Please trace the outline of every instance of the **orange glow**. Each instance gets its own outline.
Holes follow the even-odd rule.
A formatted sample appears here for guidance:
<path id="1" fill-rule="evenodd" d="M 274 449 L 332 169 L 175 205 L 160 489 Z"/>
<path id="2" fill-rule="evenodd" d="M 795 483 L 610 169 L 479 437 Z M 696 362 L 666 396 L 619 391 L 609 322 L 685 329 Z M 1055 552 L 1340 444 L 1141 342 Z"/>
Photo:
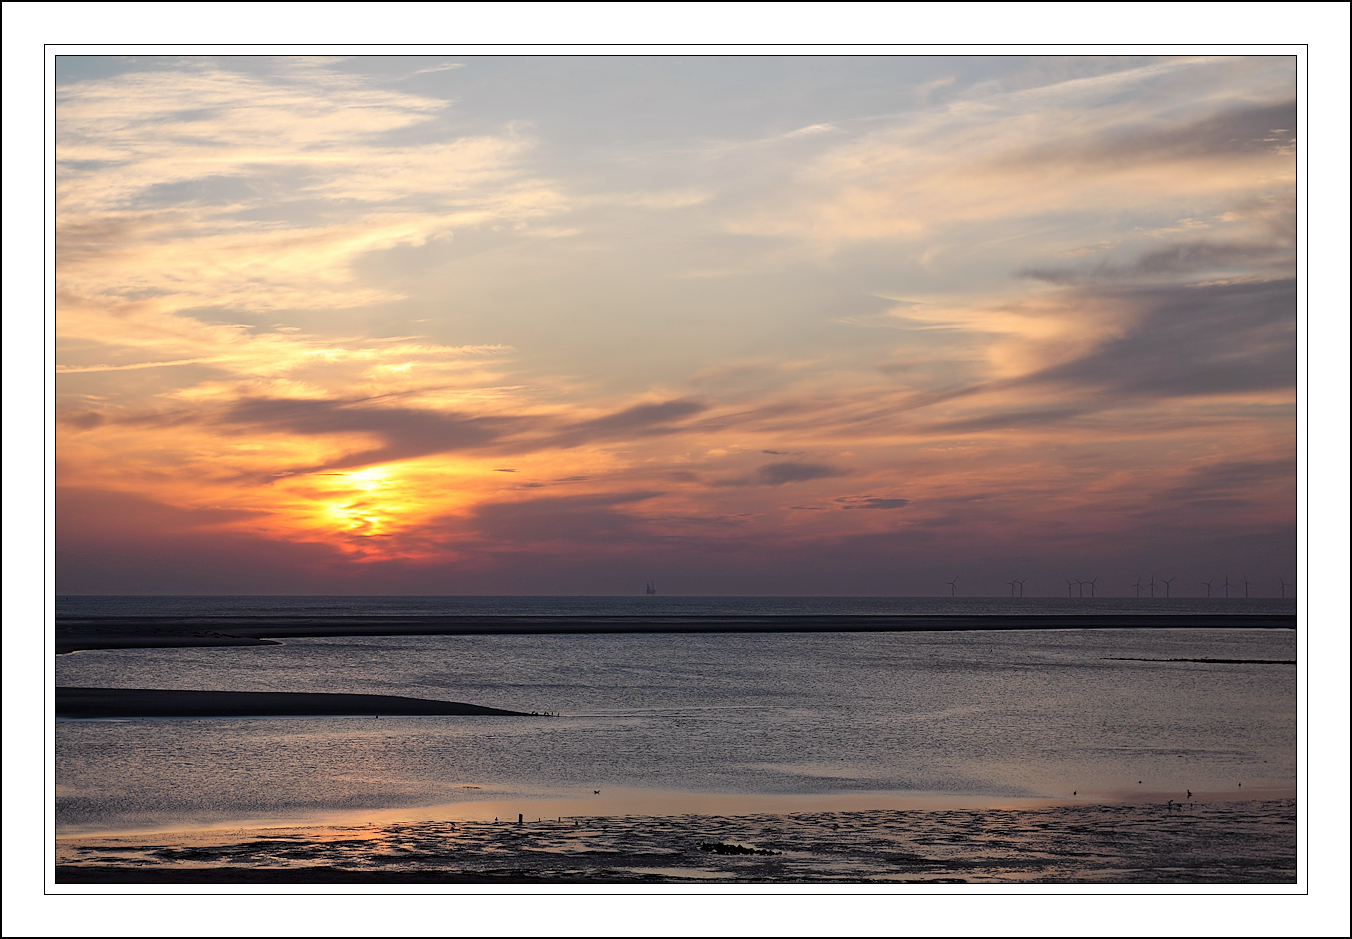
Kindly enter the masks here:
<path id="1" fill-rule="evenodd" d="M 829 559 L 885 591 L 907 564 L 1048 564 L 1120 548 L 1126 563 L 1197 535 L 1208 557 L 1287 544 L 1294 529 L 1294 64 L 1267 56 L 1010 63 L 956 60 L 919 83 L 906 71 L 929 63 L 875 61 L 895 82 L 859 81 L 871 118 L 811 112 L 755 80 L 728 101 L 758 102 L 738 121 L 659 126 L 613 116 L 583 81 L 556 123 L 515 111 L 470 80 L 502 62 L 394 79 L 343 61 L 139 61 L 62 80 L 57 106 L 57 480 L 81 509 L 60 516 L 93 571 L 133 535 L 142 554 L 262 556 L 346 590 L 353 571 L 453 568 L 507 571 L 517 562 L 594 573 L 693 564 L 721 591 L 725 572 L 768 570 L 792 591 Z M 559 127 L 600 120 L 586 161 Z M 663 91 L 647 61 L 622 61 L 638 86 Z M 818 61 L 780 63 L 815 75 Z M 545 589 L 526 575 L 510 589 Z"/>

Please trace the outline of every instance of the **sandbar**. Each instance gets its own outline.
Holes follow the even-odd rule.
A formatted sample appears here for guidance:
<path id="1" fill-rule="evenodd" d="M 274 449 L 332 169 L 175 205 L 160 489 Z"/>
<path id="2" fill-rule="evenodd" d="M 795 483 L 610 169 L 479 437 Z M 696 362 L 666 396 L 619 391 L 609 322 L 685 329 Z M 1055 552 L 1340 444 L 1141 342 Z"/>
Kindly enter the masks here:
<path id="1" fill-rule="evenodd" d="M 306 716 L 529 716 L 525 713 L 456 702 L 383 695 L 321 693 L 204 691 L 57 687 L 56 692 L 56 717 L 60 719 L 90 720 L 105 719 Z"/>

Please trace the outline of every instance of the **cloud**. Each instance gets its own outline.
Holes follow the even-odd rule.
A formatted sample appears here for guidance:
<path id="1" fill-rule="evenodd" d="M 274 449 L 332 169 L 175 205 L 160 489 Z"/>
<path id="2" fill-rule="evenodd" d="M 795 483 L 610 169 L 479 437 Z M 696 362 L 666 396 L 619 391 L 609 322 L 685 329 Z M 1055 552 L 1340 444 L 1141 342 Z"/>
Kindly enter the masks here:
<path id="1" fill-rule="evenodd" d="M 1123 218 L 1155 218 L 1186 200 L 1193 214 L 1220 201 L 1293 188 L 1294 60 L 1268 61 L 1181 60 L 1015 90 L 996 82 L 947 96 L 943 105 L 908 113 L 905 120 L 878 121 L 870 131 L 847 137 L 796 168 L 791 178 L 763 181 L 728 222 L 733 232 L 795 239 L 822 252 L 843 252 L 852 243 L 884 239 L 913 246 L 902 257 L 925 269 L 942 253 L 969 254 L 977 249 L 1064 229 L 1080 233 L 1070 251 L 1113 234 Z M 1095 232 L 1085 223 L 1094 216 L 1114 223 Z M 1184 89 L 1189 82 L 1212 89 L 1213 94 Z"/>
<path id="2" fill-rule="evenodd" d="M 413 74 L 420 75 L 459 69 L 465 67 L 465 63 L 444 63 L 438 65 L 416 70 Z"/>
<path id="3" fill-rule="evenodd" d="M 923 424 L 920 428 L 926 433 L 944 436 L 981 433 L 994 430 L 1024 429 L 1054 426 L 1084 414 L 1091 409 L 1085 406 L 1018 409 L 1003 409 L 987 405 L 983 413 L 974 417 L 939 421 Z"/>
<path id="4" fill-rule="evenodd" d="M 57 528 L 63 542 L 67 537 L 78 540 L 139 541 L 166 533 L 211 528 L 261 516 L 264 512 L 237 508 L 176 506 L 134 492 L 65 486 L 55 489 Z"/>
<path id="5" fill-rule="evenodd" d="M 1271 263 L 1274 259 L 1273 245 L 1267 244 L 1226 243 L 1210 241 L 1194 241 L 1175 245 L 1144 255 L 1126 273 L 1143 275 L 1189 273 L 1196 271 L 1208 271 L 1247 266 L 1257 261 Z M 1281 256 L 1280 260 L 1294 262 L 1294 256 Z"/>
<path id="6" fill-rule="evenodd" d="M 1296 285 L 1293 279 L 1192 287 L 1124 287 L 1105 292 L 1135 308 L 1137 320 L 1125 335 L 1105 342 L 1087 355 L 1028 375 L 1018 384 L 1065 384 L 1107 393 L 1154 398 L 1245 393 L 1273 389 L 1293 389 L 1296 377 Z"/>
<path id="7" fill-rule="evenodd" d="M 691 400 L 679 399 L 658 403 L 636 405 L 606 416 L 569 425 L 552 440 L 558 446 L 573 446 L 593 440 L 617 437 L 640 437 L 676 433 L 672 423 L 705 411 L 709 405 Z"/>
<path id="8" fill-rule="evenodd" d="M 1159 493 L 1150 505 L 1140 506 L 1135 513 L 1139 518 L 1165 516 L 1180 509 L 1208 511 L 1265 508 L 1273 494 L 1285 492 L 1294 500 L 1296 481 L 1292 472 L 1293 458 L 1233 460 L 1189 466 L 1176 479 L 1175 483 Z"/>
<path id="9" fill-rule="evenodd" d="M 383 446 L 351 453 L 299 471 L 346 468 L 423 456 L 430 454 L 481 448 L 535 422 L 525 418 L 504 416 L 478 417 L 460 413 L 375 405 L 362 401 L 292 399 L 244 399 L 230 406 L 216 421 L 223 425 L 246 426 L 254 432 L 299 434 L 307 436 L 356 433 L 370 435 L 384 441 Z"/>
<path id="10" fill-rule="evenodd" d="M 88 430 L 102 425 L 106 419 L 104 415 L 97 411 L 88 410 L 78 412 L 58 411 L 58 420 L 62 423 L 83 430 Z"/>
<path id="11" fill-rule="evenodd" d="M 157 309 L 179 312 L 210 305 L 253 311 L 330 310 L 398 300 L 397 289 L 358 288 L 353 267 L 364 255 L 401 246 L 419 246 L 464 227 L 543 220 L 563 209 L 565 201 L 547 181 L 527 172 L 524 163 L 535 143 L 515 128 L 496 133 L 454 135 L 444 130 L 412 147 L 390 136 L 427 126 L 449 107 L 450 101 L 382 87 L 376 77 L 345 73 L 333 62 L 278 58 L 231 67 L 209 59 L 181 61 L 177 66 L 61 84 L 58 94 L 57 200 L 62 219 L 59 229 L 60 289 L 85 297 L 153 290 L 162 295 Z"/>
<path id="12" fill-rule="evenodd" d="M 495 591 L 568 589 L 679 546 L 700 583 L 741 593 L 761 584 L 889 591 L 903 551 L 917 558 L 1034 554 L 1202 523 L 1213 542 L 1252 522 L 1209 510 L 1225 505 L 1275 531 L 1293 518 L 1280 470 L 1294 428 L 1294 160 L 1286 115 L 1295 66 L 1281 57 L 1082 59 L 915 66 L 883 93 L 817 89 L 807 104 L 781 82 L 759 99 L 735 78 L 723 98 L 756 120 L 695 111 L 679 125 L 593 107 L 612 92 L 576 74 L 547 100 L 500 93 L 490 65 L 403 81 L 435 60 L 373 70 L 343 62 L 199 59 L 60 86 L 58 109 L 58 478 L 96 491 L 135 487 L 153 502 L 241 509 L 207 524 L 175 515 L 207 567 L 210 535 L 325 547 L 334 585 L 361 566 L 432 566 L 419 590 L 489 590 L 464 571 L 496 568 Z M 157 518 L 158 508 L 107 496 L 119 513 Z M 793 562 L 762 581 L 748 575 L 769 556 Z M 641 62 L 624 100 L 649 101 Z M 1130 515 L 1137 502 L 1161 507 L 1146 521 Z M 876 575 L 851 580 L 861 560 L 879 564 Z M 1255 471 L 1192 468 L 1263 462 Z"/>
<path id="13" fill-rule="evenodd" d="M 1297 103 L 1292 100 L 1234 108 L 1197 120 L 1157 130 L 1150 130 L 1142 126 L 1124 127 L 1083 148 L 1061 151 L 1066 161 L 1094 159 L 1110 163 L 1177 160 L 1191 160 L 1216 156 L 1239 156 L 1253 154 L 1288 154 L 1294 146 L 1297 121 Z"/>
<path id="14" fill-rule="evenodd" d="M 781 462 L 764 465 L 757 470 L 756 478 L 761 484 L 778 486 L 784 484 L 846 475 L 847 471 L 826 464 L 795 462 Z"/>
<path id="15" fill-rule="evenodd" d="M 803 127 L 785 134 L 785 138 L 792 138 L 804 136 L 810 136 L 830 132 L 837 129 L 833 124 L 826 123 L 824 124 L 815 124 Z"/>
<path id="16" fill-rule="evenodd" d="M 633 406 L 603 417 L 568 424 L 562 433 L 549 430 L 554 421 L 542 415 L 500 414 L 475 414 L 463 411 L 391 405 L 385 395 L 377 398 L 300 398 L 244 397 L 229 403 L 216 413 L 183 410 L 126 418 L 121 423 L 163 427 L 193 423 L 215 425 L 233 433 L 287 434 L 308 437 L 361 434 L 382 441 L 379 446 L 353 450 L 314 465 L 287 468 L 288 474 L 350 468 L 450 452 L 499 452 L 508 447 L 515 452 L 574 447 L 599 440 L 636 438 L 674 434 L 679 430 L 669 423 L 705 410 L 706 404 L 682 400 Z M 576 474 L 562 481 L 580 481 L 590 477 Z M 514 474 L 516 468 L 495 470 Z"/>
<path id="17" fill-rule="evenodd" d="M 1218 158 L 1237 158 L 1291 154 L 1294 144 L 1296 121 L 1296 101 L 1238 107 L 1168 126 L 1169 120 L 1165 115 L 1144 115 L 1099 128 L 1094 135 L 1060 137 L 1057 141 L 1034 145 L 1002 155 L 997 162 L 1013 169 L 1060 167 L 1075 170 L 1111 170 L 1157 163 L 1203 162 Z"/>
<path id="18" fill-rule="evenodd" d="M 1211 240 L 1195 240 L 1174 244 L 1146 253 L 1129 265 L 1116 265 L 1106 262 L 1085 271 L 1032 267 L 1021 270 L 1019 276 L 1060 284 L 1099 280 L 1135 281 L 1176 275 L 1242 269 L 1290 272 L 1296 259 L 1290 245 L 1252 242 L 1230 242 Z"/>
<path id="19" fill-rule="evenodd" d="M 560 542 L 587 543 L 607 549 L 621 550 L 623 542 L 649 537 L 643 520 L 615 508 L 649 500 L 662 495 L 660 491 L 632 491 L 554 498 L 541 498 L 510 502 L 492 502 L 480 504 L 474 511 L 470 525 L 487 544 L 534 546 Z"/>
<path id="20" fill-rule="evenodd" d="M 911 500 L 902 498 L 863 497 L 844 504 L 841 508 L 850 509 L 896 509 L 905 507 L 911 504 Z"/>

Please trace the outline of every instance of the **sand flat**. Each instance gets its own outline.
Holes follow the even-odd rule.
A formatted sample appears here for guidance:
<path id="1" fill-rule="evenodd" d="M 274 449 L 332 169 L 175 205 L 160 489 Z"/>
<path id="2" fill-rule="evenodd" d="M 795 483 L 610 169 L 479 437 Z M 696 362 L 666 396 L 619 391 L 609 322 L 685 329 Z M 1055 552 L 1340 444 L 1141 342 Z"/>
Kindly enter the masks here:
<path id="1" fill-rule="evenodd" d="M 685 815 L 658 817 L 600 815 L 518 820 L 515 813 L 495 823 L 444 817 L 402 822 L 168 833 L 76 836 L 57 840 L 56 884 L 287 883 L 389 884 L 652 883 L 981 884 L 1295 884 L 1297 873 L 1296 801 L 1278 800 L 1179 804 L 1052 805 L 1039 808 L 932 811 L 885 810 L 725 816 Z M 748 848 L 756 854 L 721 853 L 707 849 L 712 842 Z"/>
<path id="2" fill-rule="evenodd" d="M 57 687 L 56 692 L 56 717 L 66 719 L 167 718 L 376 715 L 400 716 L 525 716 L 525 713 L 463 703 L 384 695 L 317 693 L 204 691 Z"/>

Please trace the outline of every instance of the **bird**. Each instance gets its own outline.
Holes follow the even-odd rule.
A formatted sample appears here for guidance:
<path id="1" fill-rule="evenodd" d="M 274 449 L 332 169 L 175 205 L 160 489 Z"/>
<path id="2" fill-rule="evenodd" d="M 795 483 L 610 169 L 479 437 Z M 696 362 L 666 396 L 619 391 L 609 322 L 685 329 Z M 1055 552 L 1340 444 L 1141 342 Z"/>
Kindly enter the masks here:
<path id="1" fill-rule="evenodd" d="M 594 794 L 600 794 L 600 790 L 593 790 Z"/>
<path id="2" fill-rule="evenodd" d="M 1190 800 L 1192 798 L 1192 794 L 1191 790 L 1187 790 L 1187 795 Z"/>

